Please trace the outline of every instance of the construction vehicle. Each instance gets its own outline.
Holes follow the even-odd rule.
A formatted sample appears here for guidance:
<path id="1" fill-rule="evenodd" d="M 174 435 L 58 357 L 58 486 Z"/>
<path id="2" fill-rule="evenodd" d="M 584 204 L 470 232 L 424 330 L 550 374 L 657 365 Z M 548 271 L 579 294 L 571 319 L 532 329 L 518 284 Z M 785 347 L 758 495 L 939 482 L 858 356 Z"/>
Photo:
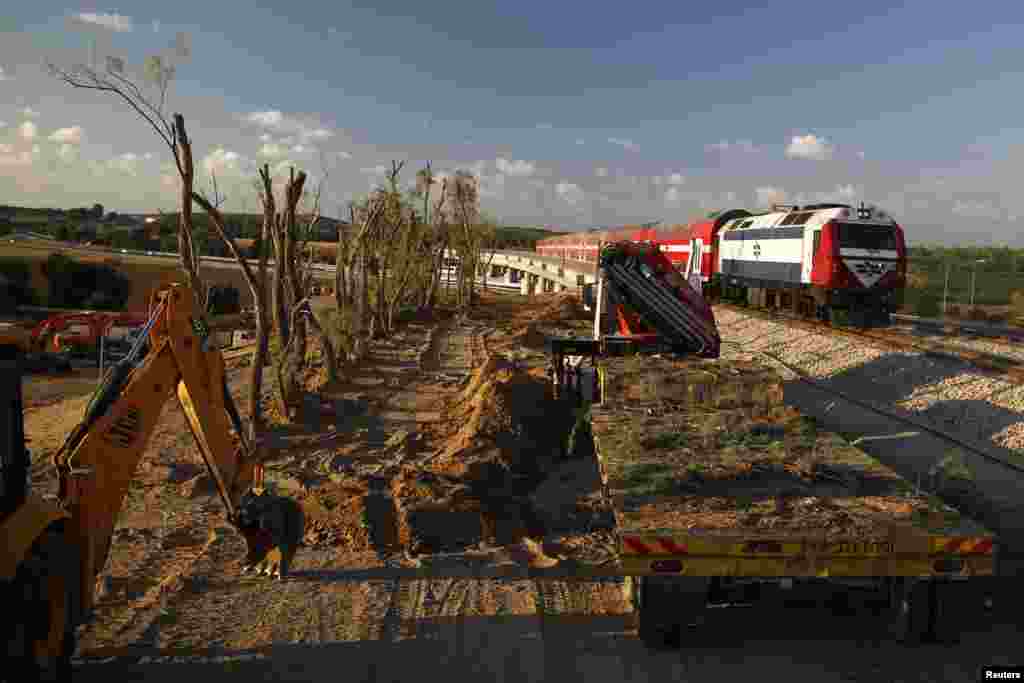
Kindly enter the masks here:
<path id="1" fill-rule="evenodd" d="M 599 256 L 598 276 L 592 300 L 587 302 L 594 311 L 593 337 L 589 338 L 549 338 L 548 343 L 552 358 L 551 375 L 557 397 L 566 390 L 590 400 L 597 385 L 596 359 L 603 356 L 661 352 L 710 358 L 718 358 L 721 343 L 712 310 L 699 292 L 688 284 L 664 253 L 651 243 L 619 242 L 605 245 Z"/>
<path id="2" fill-rule="evenodd" d="M 761 598 L 785 603 L 806 601 L 841 608 L 869 607 L 882 617 L 891 636 L 905 643 L 956 641 L 969 594 L 967 580 L 994 575 L 998 542 L 994 533 L 914 485 L 837 434 L 830 434 L 785 404 L 782 378 L 774 369 L 755 360 L 721 357 L 703 299 L 689 283 L 655 268 L 660 260 L 642 246 L 612 246 L 602 252 L 593 308 L 594 339 L 550 339 L 556 392 L 586 405 L 601 477 L 601 495 L 614 514 L 618 544 L 617 566 L 607 572 L 624 577 L 625 596 L 634 606 L 640 638 L 651 648 L 682 647 L 689 628 L 701 624 L 708 607 L 747 606 Z M 617 321 L 619 334 L 609 334 L 609 317 Z M 581 363 L 589 355 L 592 368 Z"/>
<path id="3" fill-rule="evenodd" d="M 136 469 L 167 400 L 175 394 L 224 507 L 228 522 L 244 536 L 251 558 L 274 551 L 246 503 L 262 494 L 263 459 L 248 439 L 226 384 L 224 362 L 219 350 L 210 344 L 211 330 L 204 316 L 196 314 L 190 289 L 173 283 L 154 293 L 143 334 L 128 355 L 107 370 L 80 423 L 53 457 L 59 486 L 53 499 L 31 490 L 31 458 L 25 446 L 20 375 L 21 348 L 15 334 L 0 338 L 0 381 L 4 411 L 0 465 L 0 591 L 6 614 L 0 624 L 9 662 L 3 672 L 20 671 L 13 680 L 32 680 L 31 675 L 64 677 L 69 673 L 76 626 L 85 622 L 96 600 L 94 585 L 108 558 L 116 520 Z"/>
<path id="4" fill-rule="evenodd" d="M 15 347 L 20 351 L 21 367 L 25 372 L 36 373 L 64 373 L 73 371 L 70 354 L 66 353 L 58 353 L 39 348 L 36 344 L 31 330 L 12 324 L 2 324 L 0 328 L 0 339 L 4 340 L 4 344 Z"/>
<path id="5" fill-rule="evenodd" d="M 32 346 L 36 352 L 50 351 L 56 353 L 67 353 L 73 351 L 88 353 L 94 352 L 98 346 L 100 338 L 106 335 L 112 327 L 139 327 L 146 323 L 147 315 L 138 313 L 118 313 L 90 312 L 88 313 L 64 313 L 51 316 L 32 329 Z"/>

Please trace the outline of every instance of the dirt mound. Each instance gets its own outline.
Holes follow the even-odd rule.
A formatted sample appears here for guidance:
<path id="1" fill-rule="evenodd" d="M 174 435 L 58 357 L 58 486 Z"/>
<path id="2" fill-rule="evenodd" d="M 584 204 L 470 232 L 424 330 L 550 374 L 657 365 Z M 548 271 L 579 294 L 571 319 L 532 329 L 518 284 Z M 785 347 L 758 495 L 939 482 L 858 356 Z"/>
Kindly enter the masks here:
<path id="1" fill-rule="evenodd" d="M 562 454 L 562 426 L 571 416 L 565 406 L 554 399 L 548 382 L 542 373 L 517 370 L 507 361 L 491 356 L 473 374 L 470 381 L 446 412 L 446 421 L 455 428 L 440 451 L 438 460 L 453 465 L 464 472 L 473 464 L 475 454 L 487 451 L 486 461 L 497 460 L 507 467 L 535 469 L 554 462 Z"/>

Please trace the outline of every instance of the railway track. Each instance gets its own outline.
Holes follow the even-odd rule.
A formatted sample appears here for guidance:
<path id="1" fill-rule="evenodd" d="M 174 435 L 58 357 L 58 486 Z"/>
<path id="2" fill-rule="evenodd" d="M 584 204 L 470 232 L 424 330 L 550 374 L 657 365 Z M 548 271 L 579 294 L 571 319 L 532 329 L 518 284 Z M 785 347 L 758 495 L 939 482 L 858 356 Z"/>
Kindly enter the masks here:
<path id="1" fill-rule="evenodd" d="M 978 368 L 1003 375 L 1011 383 L 1024 385 L 1024 365 L 1015 359 L 935 342 L 927 342 L 915 339 L 905 333 L 882 329 L 863 329 L 840 327 L 821 321 L 812 320 L 776 310 L 754 309 L 733 304 L 720 303 L 715 306 L 747 316 L 778 322 L 783 321 L 789 326 L 820 333 L 845 336 L 863 340 L 890 350 L 915 352 L 929 356 L 962 361 Z"/>
<path id="2" fill-rule="evenodd" d="M 765 358 L 773 365 L 780 366 L 795 378 L 823 392 L 902 425 L 921 430 L 964 451 L 1017 473 L 1024 474 L 1024 463 L 1015 461 L 1008 455 L 1003 455 L 994 447 L 990 448 L 974 443 L 948 431 L 927 424 L 924 420 L 911 418 L 880 406 L 872 401 L 861 398 L 830 386 L 775 354 L 767 351 L 750 351 Z M 793 322 L 797 326 L 817 332 L 827 331 L 865 339 L 899 351 L 915 350 L 928 354 L 956 358 L 974 364 L 971 360 L 954 353 L 941 353 L 922 348 L 904 339 L 894 339 L 886 335 L 879 335 L 864 331 L 843 329 L 786 315 L 747 309 L 736 306 L 727 306 L 730 310 L 768 320 Z M 1016 366 L 1011 369 L 1018 371 L 1013 382 L 1024 384 L 1020 372 L 1021 368 Z M 743 346 L 740 342 L 723 340 L 723 346 Z"/>

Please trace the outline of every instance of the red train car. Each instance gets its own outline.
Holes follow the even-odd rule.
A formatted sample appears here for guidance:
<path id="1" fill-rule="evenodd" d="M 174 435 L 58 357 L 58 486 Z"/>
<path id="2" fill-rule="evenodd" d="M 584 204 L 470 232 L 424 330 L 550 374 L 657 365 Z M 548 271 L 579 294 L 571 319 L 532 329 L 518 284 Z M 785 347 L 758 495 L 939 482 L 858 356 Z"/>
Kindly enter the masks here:
<path id="1" fill-rule="evenodd" d="M 775 206 L 769 211 L 756 213 L 741 208 L 718 212 L 689 224 L 655 228 L 637 226 L 572 233 L 538 242 L 537 251 L 544 256 L 595 263 L 602 244 L 621 241 L 656 243 L 676 267 L 693 282 L 700 282 L 705 294 L 732 299 L 741 298 L 754 306 L 786 308 L 825 320 L 845 316 L 857 324 L 886 323 L 901 299 L 906 273 L 906 247 L 902 228 L 884 211 L 863 206 L 857 209 L 847 204 L 817 204 L 805 206 Z"/>

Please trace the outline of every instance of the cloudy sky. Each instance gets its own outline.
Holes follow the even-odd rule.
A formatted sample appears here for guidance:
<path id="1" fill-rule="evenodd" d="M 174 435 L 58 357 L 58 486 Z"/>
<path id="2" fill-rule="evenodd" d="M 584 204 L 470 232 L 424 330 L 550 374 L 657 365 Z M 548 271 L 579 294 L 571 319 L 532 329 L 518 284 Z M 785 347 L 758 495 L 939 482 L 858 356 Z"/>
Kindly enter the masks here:
<path id="1" fill-rule="evenodd" d="M 264 161 L 282 172 L 292 163 L 326 179 L 325 213 L 340 216 L 344 202 L 373 188 L 391 159 L 408 160 L 407 180 L 427 158 L 442 172 L 466 167 L 481 177 L 484 208 L 504 223 L 576 228 L 657 220 L 679 223 L 708 210 L 778 201 L 843 200 L 880 204 L 898 217 L 913 241 L 1024 244 L 1024 193 L 1018 188 L 1024 156 L 1022 6 L 1008 2 L 774 2 L 772 9 L 753 9 L 729 0 L 711 3 L 475 2 L 381 2 L 281 3 L 272 11 L 234 0 L 124 3 L 121 8 L 36 1 L 12 4 L 0 20 L 0 203 L 63 207 L 101 203 L 111 211 L 148 211 L 175 206 L 170 152 L 130 107 L 109 94 L 74 89 L 45 74 L 44 62 L 107 64 L 111 54 L 124 62 L 124 73 L 139 80 L 145 58 L 156 54 L 177 67 L 166 108 L 186 115 L 201 176 L 215 170 L 230 210 L 258 210 L 250 179 Z"/>

